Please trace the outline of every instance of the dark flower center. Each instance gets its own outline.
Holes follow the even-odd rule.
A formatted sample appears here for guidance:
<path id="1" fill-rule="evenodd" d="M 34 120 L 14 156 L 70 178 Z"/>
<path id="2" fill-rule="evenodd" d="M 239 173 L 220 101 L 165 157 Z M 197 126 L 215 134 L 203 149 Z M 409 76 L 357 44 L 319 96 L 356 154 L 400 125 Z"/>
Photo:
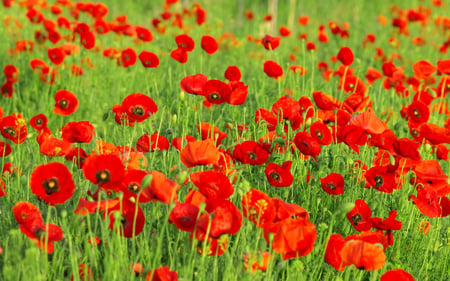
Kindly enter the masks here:
<path id="1" fill-rule="evenodd" d="M 33 232 L 38 239 L 41 240 L 41 237 L 42 239 L 45 233 L 45 229 L 44 229 L 40 227 L 39 227 L 35 229 L 34 228 Z"/>
<path id="2" fill-rule="evenodd" d="M 337 189 L 336 188 L 336 184 L 334 183 L 330 183 L 332 182 L 328 183 L 325 185 L 328 189 L 333 190 Z"/>
<path id="3" fill-rule="evenodd" d="M 43 123 L 42 119 L 36 119 L 35 122 L 36 125 L 41 125 Z"/>
<path id="4" fill-rule="evenodd" d="M 270 175 L 270 177 L 276 181 L 279 181 L 281 178 L 280 174 L 277 172 L 272 172 Z"/>
<path id="5" fill-rule="evenodd" d="M 317 137 L 321 140 L 322 140 L 323 136 L 322 132 L 320 130 L 316 130 L 315 133 Z"/>
<path id="6" fill-rule="evenodd" d="M 257 159 L 257 155 L 253 152 L 248 152 L 248 157 L 253 160 Z"/>
<path id="7" fill-rule="evenodd" d="M 420 111 L 414 108 L 412 111 L 414 116 L 418 118 L 422 117 L 421 116 Z"/>
<path id="8" fill-rule="evenodd" d="M 14 127 L 10 126 L 8 128 L 7 126 L 4 130 L 5 133 L 11 136 L 15 136 L 16 134 L 16 129 L 15 131 Z"/>
<path id="9" fill-rule="evenodd" d="M 213 100 L 220 100 L 221 97 L 220 97 L 219 93 L 215 92 L 211 92 L 213 93 L 210 93 L 208 97 Z"/>
<path id="10" fill-rule="evenodd" d="M 416 137 L 419 136 L 419 131 L 417 129 L 413 128 L 412 130 L 411 128 L 411 132 L 412 136 Z"/>
<path id="11" fill-rule="evenodd" d="M 65 99 L 63 99 L 58 102 L 58 103 L 61 108 L 67 108 L 68 106 L 68 101 Z"/>
<path id="12" fill-rule="evenodd" d="M 358 213 L 354 215 L 351 218 L 353 223 L 356 225 L 362 221 L 363 221 L 363 217 Z"/>
<path id="13" fill-rule="evenodd" d="M 134 114 L 141 117 L 145 115 L 145 111 L 143 107 L 139 105 L 138 105 L 134 107 L 133 106 L 132 113 Z"/>
<path id="14" fill-rule="evenodd" d="M 290 125 L 291 123 L 289 119 L 288 118 L 284 118 L 284 125 Z"/>
<path id="15" fill-rule="evenodd" d="M 132 183 L 129 183 L 127 187 L 129 191 L 134 192 L 132 193 L 136 193 L 140 190 L 140 186 L 139 184 L 135 182 L 130 182 Z"/>
<path id="16" fill-rule="evenodd" d="M 378 175 L 374 177 L 375 181 L 375 186 L 377 187 L 381 187 L 383 185 L 384 181 L 383 177 Z"/>
<path id="17" fill-rule="evenodd" d="M 60 187 L 57 179 L 53 177 L 54 178 L 47 179 L 43 181 L 42 186 L 43 186 L 45 190 L 47 195 L 51 195 L 53 193 L 58 191 Z"/>
<path id="18" fill-rule="evenodd" d="M 98 170 L 95 175 L 98 183 L 101 184 L 103 184 L 109 182 L 111 179 L 111 175 L 109 171 L 107 170 Z"/>

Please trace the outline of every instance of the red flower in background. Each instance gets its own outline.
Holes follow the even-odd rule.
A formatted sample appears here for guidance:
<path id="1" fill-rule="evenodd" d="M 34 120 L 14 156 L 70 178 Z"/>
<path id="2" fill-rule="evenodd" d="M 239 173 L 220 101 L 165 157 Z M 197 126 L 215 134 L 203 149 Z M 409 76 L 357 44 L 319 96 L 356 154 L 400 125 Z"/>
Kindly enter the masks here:
<path id="1" fill-rule="evenodd" d="M 137 56 L 135 50 L 131 48 L 127 48 L 121 52 L 120 58 L 117 61 L 119 65 L 124 67 L 127 68 L 135 64 L 137 60 Z"/>
<path id="2" fill-rule="evenodd" d="M 183 231 L 192 232 L 195 230 L 197 220 L 199 211 L 199 207 L 195 205 L 188 203 L 181 203 L 177 202 L 175 206 L 172 210 L 169 217 L 169 223 L 173 223 L 179 229 Z"/>
<path id="3" fill-rule="evenodd" d="M 320 144 L 310 135 L 306 132 L 298 132 L 294 137 L 294 143 L 301 153 L 312 157 L 317 161 L 317 156 L 320 154 L 321 150 Z"/>
<path id="4" fill-rule="evenodd" d="M 329 194 L 336 195 L 343 194 L 344 192 L 344 177 L 340 174 L 334 173 L 332 173 L 325 177 L 320 179 L 322 189 Z"/>
<path id="5" fill-rule="evenodd" d="M 337 55 L 337 58 L 343 65 L 348 66 L 352 64 L 354 60 L 354 58 L 352 50 L 348 47 L 341 47 L 341 48 Z"/>
<path id="6" fill-rule="evenodd" d="M 143 50 L 139 55 L 139 59 L 144 67 L 149 68 L 156 68 L 158 67 L 160 62 L 158 57 L 157 56 L 157 55 L 151 52 Z"/>
<path id="7" fill-rule="evenodd" d="M 394 189 L 397 189 L 397 182 L 395 178 L 395 174 L 389 171 L 387 167 L 380 166 L 376 166 L 371 168 L 366 172 L 365 176 L 368 184 L 379 191 L 388 193 L 392 193 Z"/>
<path id="8" fill-rule="evenodd" d="M 175 60 L 183 64 L 187 62 L 188 58 L 188 54 L 186 50 L 183 48 L 178 48 L 174 50 L 169 55 Z"/>
<path id="9" fill-rule="evenodd" d="M 418 79 L 425 79 L 433 74 L 437 69 L 437 67 L 436 67 L 427 61 L 424 60 L 420 60 L 413 64 L 413 71 L 415 75 Z"/>
<path id="10" fill-rule="evenodd" d="M 183 91 L 189 94 L 200 95 L 204 95 L 203 92 L 204 86 L 207 81 L 207 76 L 203 74 L 198 74 L 194 75 L 189 75 L 183 78 L 180 83 L 180 86 Z"/>
<path id="11" fill-rule="evenodd" d="M 51 205 L 58 204 L 62 204 L 71 198 L 75 190 L 75 185 L 70 172 L 64 164 L 56 162 L 40 165 L 35 168 L 31 174 L 30 185 L 32 192 L 40 199 Z"/>
<path id="12" fill-rule="evenodd" d="M 206 35 L 201 37 L 201 47 L 204 51 L 210 55 L 214 54 L 218 49 L 218 45 L 217 42 L 214 37 Z"/>
<path id="13" fill-rule="evenodd" d="M 116 190 L 119 189 L 121 181 L 122 181 L 124 176 L 125 170 L 121 160 L 117 155 L 111 154 L 102 154 L 98 155 L 89 155 L 86 159 L 83 166 L 83 172 L 86 179 L 95 184 L 97 184 L 103 188 Z"/>
<path id="14" fill-rule="evenodd" d="M 65 53 L 58 47 L 54 47 L 56 48 L 48 48 L 47 52 L 48 56 L 52 63 L 56 65 L 59 65 L 64 61 L 65 57 Z"/>
<path id="15" fill-rule="evenodd" d="M 254 141 L 248 140 L 250 141 L 245 141 L 239 144 L 235 145 L 232 156 L 235 160 L 239 161 L 244 164 L 257 165 L 261 165 L 267 162 L 269 154 L 260 144 Z"/>
<path id="16" fill-rule="evenodd" d="M 160 151 L 164 150 L 168 150 L 170 145 L 168 139 L 163 136 L 160 135 L 156 132 L 149 137 L 148 134 L 145 134 L 139 138 L 136 144 L 136 150 L 140 152 L 146 152 L 160 150 Z"/>
<path id="17" fill-rule="evenodd" d="M 283 74 L 283 70 L 279 64 L 271 60 L 269 60 L 264 62 L 264 66 L 263 70 L 266 75 L 273 78 L 277 79 L 281 77 Z"/>
<path id="18" fill-rule="evenodd" d="M 211 139 L 209 139 L 202 141 L 194 141 L 190 142 L 181 150 L 180 157 L 182 163 L 189 168 L 199 165 L 204 165 L 215 164 L 219 160 L 220 154 L 218 150 Z"/>
<path id="19" fill-rule="evenodd" d="M 0 119 L 0 131 L 2 136 L 7 139 L 12 141 L 16 144 L 20 144 L 24 142 L 27 136 L 27 132 L 26 121 L 20 113 L 14 113 L 4 117 Z"/>
<path id="20" fill-rule="evenodd" d="M 135 30 L 136 32 L 137 37 L 144 42 L 149 42 L 153 41 L 153 35 L 150 30 L 144 27 L 140 26 L 136 26 Z"/>
<path id="21" fill-rule="evenodd" d="M 175 40 L 178 47 L 179 48 L 187 52 L 192 52 L 195 47 L 195 42 L 189 35 L 183 34 L 175 37 Z"/>
<path id="22" fill-rule="evenodd" d="M 217 171 L 212 170 L 208 171 L 198 172 L 190 174 L 190 180 L 199 190 L 205 197 L 212 200 L 219 199 L 226 199 L 232 195 L 234 191 L 234 189 L 229 180 L 227 176 Z"/>
<path id="23" fill-rule="evenodd" d="M 7 82 L 14 83 L 18 81 L 19 70 L 13 65 L 6 65 L 3 72 L 4 72 Z"/>
<path id="24" fill-rule="evenodd" d="M 33 128 L 39 132 L 47 128 L 48 121 L 47 117 L 43 114 L 42 113 L 32 117 L 29 122 L 32 128 Z"/>
<path id="25" fill-rule="evenodd" d="M 265 174 L 269 184 L 275 187 L 286 187 L 292 185 L 293 181 L 293 176 L 290 171 L 291 165 L 292 165 L 292 161 L 286 161 L 280 166 L 274 163 L 268 163 L 265 170 Z"/>
<path id="26" fill-rule="evenodd" d="M 351 240 L 344 245 L 340 252 L 340 257 L 341 255 L 343 261 L 349 265 L 354 264 L 358 269 L 371 270 L 377 270 L 382 268 L 385 264 L 386 256 L 382 248 L 378 246 L 371 243 L 360 240 Z"/>
<path id="27" fill-rule="evenodd" d="M 365 201 L 361 199 L 357 199 L 355 202 L 355 205 L 353 209 L 346 214 L 347 217 L 349 221 L 357 231 L 366 231 L 371 229 L 372 227 L 372 213 L 370 208 Z"/>
<path id="28" fill-rule="evenodd" d="M 430 114 L 430 110 L 428 106 L 426 104 L 419 100 L 414 100 L 407 108 L 407 118 L 416 123 L 425 123 L 429 120 Z"/>
<path id="29" fill-rule="evenodd" d="M 220 131 L 220 129 L 215 126 L 205 122 L 203 122 L 198 125 L 196 125 L 196 126 L 198 130 L 201 135 L 202 140 L 211 139 L 216 142 L 217 146 L 221 144 L 223 139 L 225 139 L 228 135 L 227 133 Z"/>
<path id="30" fill-rule="evenodd" d="M 142 232 L 145 222 L 145 216 L 142 210 L 137 203 L 132 203 L 131 201 L 124 199 L 120 203 L 109 209 L 104 213 L 105 218 L 108 217 L 110 221 L 109 228 L 118 234 L 124 237 L 129 238 L 136 236 Z"/>
<path id="31" fill-rule="evenodd" d="M 172 202 L 178 202 L 177 192 L 180 187 L 180 185 L 173 181 L 167 178 L 163 173 L 157 171 L 153 171 L 149 174 L 151 174 L 152 180 L 149 186 L 145 187 L 142 191 L 142 195 L 143 195 L 149 198 L 153 201 L 158 201 L 166 204 L 170 204 Z"/>
<path id="32" fill-rule="evenodd" d="M 231 94 L 231 89 L 229 85 L 219 80 L 208 80 L 204 85 L 203 94 L 210 103 L 217 104 L 221 104 L 225 102 L 228 102 Z"/>
<path id="33" fill-rule="evenodd" d="M 122 102 L 122 109 L 129 117 L 137 122 L 142 122 L 153 114 L 157 112 L 158 108 L 156 104 L 153 99 L 141 93 L 134 93 L 127 96 Z"/>
<path id="34" fill-rule="evenodd" d="M 261 43 L 262 43 L 265 49 L 270 50 L 274 50 L 279 46 L 281 38 L 279 37 L 273 37 L 269 35 L 266 35 L 265 37 L 261 39 Z"/>
<path id="35" fill-rule="evenodd" d="M 217 198 L 213 200 L 207 199 L 206 202 L 206 206 L 205 210 L 209 213 L 207 214 L 202 214 L 197 222 L 199 233 L 204 233 L 206 234 L 209 229 L 209 234 L 208 236 L 215 239 L 219 239 L 221 235 L 230 234 L 232 235 L 237 233 L 241 227 L 242 223 L 242 216 L 240 212 L 237 208 L 231 201 L 223 199 Z"/>
<path id="36" fill-rule="evenodd" d="M 94 48 L 96 40 L 95 34 L 94 33 L 89 31 L 85 31 L 80 34 L 80 43 L 85 49 L 89 50 L 93 48 Z"/>
<path id="37" fill-rule="evenodd" d="M 170 271 L 170 270 L 169 266 L 165 266 L 152 270 L 149 271 L 146 276 L 146 281 L 176 281 L 178 280 L 178 276 L 176 271 Z"/>
<path id="38" fill-rule="evenodd" d="M 55 105 L 53 111 L 54 114 L 66 116 L 71 114 L 77 111 L 78 107 L 78 100 L 76 96 L 71 92 L 66 90 L 58 90 L 55 94 Z"/>
<path id="39" fill-rule="evenodd" d="M 3 97 L 8 98 L 9 98 L 13 97 L 14 89 L 13 85 L 15 85 L 11 82 L 5 82 L 0 88 L 0 93 Z"/>
<path id="40" fill-rule="evenodd" d="M 252 222 L 259 228 L 264 228 L 270 225 L 276 216 L 276 209 L 274 204 L 272 200 L 268 195 L 263 192 L 256 189 L 252 189 L 248 192 L 242 197 L 241 203 L 244 217 L 245 217 Z"/>
<path id="41" fill-rule="evenodd" d="M 230 81 L 240 81 L 241 79 L 241 73 L 238 67 L 233 65 L 232 66 L 228 66 L 224 74 L 225 78 L 229 80 Z"/>
<path id="42" fill-rule="evenodd" d="M 414 281 L 414 279 L 412 275 L 402 269 L 396 269 L 394 270 L 390 270 L 386 272 L 381 276 L 380 281 Z"/>
<path id="43" fill-rule="evenodd" d="M 68 123 L 62 127 L 62 133 L 61 138 L 65 141 L 71 143 L 91 143 L 94 133 L 94 127 L 87 121 L 73 121 Z"/>
<path id="44" fill-rule="evenodd" d="M 0 140 L 0 157 L 5 157 L 11 154 L 12 150 L 10 145 L 8 143 L 4 142 L 1 142 Z"/>
<path id="45" fill-rule="evenodd" d="M 311 124 L 310 129 L 311 136 L 321 145 L 328 145 L 332 143 L 332 137 L 331 132 L 327 125 L 325 125 L 322 121 L 318 120 Z"/>

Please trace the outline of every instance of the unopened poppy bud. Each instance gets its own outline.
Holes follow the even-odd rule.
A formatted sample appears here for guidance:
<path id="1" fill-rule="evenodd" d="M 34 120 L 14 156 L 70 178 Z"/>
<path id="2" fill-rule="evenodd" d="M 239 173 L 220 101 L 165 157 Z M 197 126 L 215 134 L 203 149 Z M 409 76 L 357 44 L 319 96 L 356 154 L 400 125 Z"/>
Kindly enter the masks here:
<path id="1" fill-rule="evenodd" d="M 424 145 L 424 151 L 428 153 L 430 153 L 432 150 L 432 145 L 428 143 Z"/>
<path id="2" fill-rule="evenodd" d="M 175 114 L 172 116 L 172 120 L 174 124 L 177 122 L 177 114 Z"/>
<path id="3" fill-rule="evenodd" d="M 142 179 L 141 186 L 143 188 L 147 187 L 151 184 L 152 180 L 152 176 L 153 175 L 149 174 L 147 175 Z"/>
<path id="4" fill-rule="evenodd" d="M 389 160 L 391 165 L 395 165 L 395 160 L 394 156 L 390 154 L 389 156 Z"/>
<path id="5" fill-rule="evenodd" d="M 184 184 L 184 183 L 189 176 L 188 172 L 186 171 L 182 171 L 182 172 L 178 174 L 177 179 L 177 183 L 181 185 Z"/>
<path id="6" fill-rule="evenodd" d="M 179 99 L 183 101 L 185 98 L 185 93 L 182 91 L 180 94 Z"/>
<path id="7" fill-rule="evenodd" d="M 355 208 L 355 203 L 347 202 L 349 203 L 343 203 L 340 208 L 340 210 L 341 212 L 346 214 L 351 211 L 351 210 Z"/>

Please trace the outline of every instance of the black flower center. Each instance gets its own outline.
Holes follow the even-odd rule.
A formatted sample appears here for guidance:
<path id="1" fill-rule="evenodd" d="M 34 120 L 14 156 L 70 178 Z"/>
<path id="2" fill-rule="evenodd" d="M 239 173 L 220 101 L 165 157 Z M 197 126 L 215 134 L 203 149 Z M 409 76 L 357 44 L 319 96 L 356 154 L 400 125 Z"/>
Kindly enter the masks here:
<path id="1" fill-rule="evenodd" d="M 42 186 L 43 186 L 45 190 L 47 195 L 51 195 L 53 193 L 58 191 L 60 187 L 57 179 L 53 177 L 54 178 L 47 179 L 43 181 Z"/>
<path id="2" fill-rule="evenodd" d="M 363 216 L 362 218 L 361 214 L 358 213 L 354 215 L 351 218 L 353 223 L 356 225 L 362 221 L 363 221 Z"/>
<path id="3" fill-rule="evenodd" d="M 42 119 L 36 119 L 35 122 L 36 125 L 41 125 L 43 123 Z"/>
<path id="4" fill-rule="evenodd" d="M 136 193 L 140 190 L 140 186 L 139 184 L 135 182 L 130 182 L 132 183 L 129 183 L 127 187 L 129 191 L 134 192 L 132 193 Z"/>
<path id="5" fill-rule="evenodd" d="M 279 181 L 281 178 L 280 174 L 277 172 L 272 172 L 270 175 L 270 177 L 276 181 Z"/>
<path id="6" fill-rule="evenodd" d="M 284 118 L 284 125 L 288 125 L 287 126 L 291 124 L 290 120 L 288 118 Z"/>
<path id="7" fill-rule="evenodd" d="M 336 188 L 336 184 L 334 183 L 330 183 L 332 182 L 328 183 L 325 185 L 328 189 L 333 190 L 337 189 Z"/>
<path id="8" fill-rule="evenodd" d="M 138 105 L 134 107 L 133 106 L 132 113 L 134 114 L 141 117 L 145 115 L 145 111 L 143 107 L 139 105 Z"/>
<path id="9" fill-rule="evenodd" d="M 11 136 L 15 136 L 16 134 L 16 129 L 15 131 L 14 127 L 10 126 L 5 128 L 4 127 L 4 132 L 7 134 Z"/>
<path id="10" fill-rule="evenodd" d="M 416 137 L 419 136 L 419 131 L 417 129 L 413 128 L 412 130 L 411 128 L 411 132 L 412 136 Z"/>
<path id="11" fill-rule="evenodd" d="M 208 97 L 213 100 L 220 100 L 221 97 L 220 97 L 219 93 L 215 92 L 211 92 L 213 93 L 210 93 Z"/>
<path id="12" fill-rule="evenodd" d="M 421 116 L 420 111 L 414 108 L 412 111 L 414 116 L 418 118 L 422 117 Z"/>
<path id="13" fill-rule="evenodd" d="M 39 227 L 35 229 L 34 228 L 33 232 L 38 239 L 41 240 L 41 237 L 42 239 L 45 233 L 45 229 L 44 229 L 40 227 Z"/>
<path id="14" fill-rule="evenodd" d="M 98 183 L 101 184 L 103 184 L 109 182 L 111 179 L 111 175 L 109 171 L 110 170 L 98 170 L 95 175 Z"/>
<path id="15" fill-rule="evenodd" d="M 68 108 L 68 101 L 65 99 L 63 99 L 58 102 L 58 103 L 61 108 Z"/>
<path id="16" fill-rule="evenodd" d="M 375 181 L 375 186 L 377 187 L 381 187 L 383 185 L 384 181 L 383 177 L 378 175 L 374 177 Z"/>
<path id="17" fill-rule="evenodd" d="M 257 155 L 253 152 L 248 152 L 248 157 L 253 160 L 257 159 Z"/>
<path id="18" fill-rule="evenodd" d="M 316 130 L 315 133 L 317 137 L 321 140 L 323 139 L 323 135 L 324 136 L 320 130 Z"/>

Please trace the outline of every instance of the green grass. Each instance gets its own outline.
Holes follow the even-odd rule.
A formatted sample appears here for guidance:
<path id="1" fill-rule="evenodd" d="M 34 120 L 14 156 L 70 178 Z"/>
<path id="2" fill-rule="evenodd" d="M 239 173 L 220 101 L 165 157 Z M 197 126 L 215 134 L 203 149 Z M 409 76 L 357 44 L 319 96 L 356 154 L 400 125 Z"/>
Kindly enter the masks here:
<path id="1" fill-rule="evenodd" d="M 294 185 L 286 188 L 276 188 L 269 185 L 264 174 L 264 166 L 236 165 L 239 173 L 230 199 L 239 209 L 242 196 L 253 187 L 287 202 L 298 204 L 309 212 L 310 220 L 317 228 L 317 239 L 312 253 L 306 256 L 283 261 L 276 252 L 265 272 L 252 273 L 244 268 L 243 254 L 257 250 L 272 250 L 262 237 L 263 232 L 245 218 L 237 235 L 228 235 L 228 250 L 220 257 L 199 255 L 187 234 L 167 222 L 172 205 L 151 202 L 141 205 L 146 217 L 145 229 L 138 236 L 128 239 L 115 234 L 108 228 L 109 223 L 99 213 L 82 216 L 73 214 L 80 197 L 85 197 L 88 190 L 94 191 L 96 187 L 85 179 L 81 170 L 61 157 L 51 158 L 40 154 L 35 132 L 29 125 L 26 143 L 19 145 L 12 144 L 12 155 L 0 159 L 0 165 L 10 161 L 24 173 L 4 178 L 8 194 L 0 199 L 0 247 L 4 249 L 0 257 L 0 280 L 70 280 L 71 274 L 78 281 L 78 265 L 83 262 L 90 267 L 96 280 L 144 280 L 131 270 L 131 264 L 139 262 L 145 267 L 144 272 L 166 265 L 177 272 L 180 280 L 378 280 L 386 270 L 401 268 L 413 275 L 416 280 L 449 280 L 450 225 L 448 218 L 427 218 L 407 198 L 416 193 L 415 186 L 408 184 L 391 194 L 383 194 L 373 189 L 366 189 L 349 170 L 354 160 L 359 159 L 370 167 L 376 151 L 374 147 L 363 146 L 358 156 L 344 143 L 323 147 L 317 162 L 301 159 L 298 152 L 273 153 L 267 161 L 280 164 L 286 160 L 293 160 Z M 137 53 L 144 49 L 156 53 L 162 61 L 157 69 L 144 69 L 139 62 L 129 68 L 124 68 L 94 52 L 81 48 L 80 53 L 66 58 L 65 62 L 79 64 L 81 59 L 89 56 L 95 68 L 83 67 L 84 73 L 81 77 L 72 77 L 67 69 L 58 69 L 61 78 L 57 85 L 50 86 L 43 83 L 29 66 L 30 59 L 39 58 L 51 65 L 46 50 L 53 44 L 35 45 L 33 54 L 23 53 L 11 58 L 6 49 L 13 47 L 15 38 L 33 40 L 33 33 L 40 28 L 27 22 L 24 9 L 17 6 L 0 10 L 0 17 L 13 16 L 24 25 L 15 37 L 5 25 L 0 25 L 0 33 L 4 38 L 0 43 L 0 67 L 13 63 L 20 71 L 13 98 L 0 98 L 0 105 L 7 115 L 19 111 L 28 122 L 35 114 L 44 113 L 49 119 L 49 127 L 57 138 L 61 136 L 57 130 L 70 121 L 89 120 L 95 127 L 94 139 L 121 145 L 135 146 L 138 138 L 147 132 L 156 132 L 169 139 L 187 134 L 200 138 L 195 125 L 206 121 L 226 132 L 226 123 L 249 124 L 250 129 L 243 138 L 257 140 L 268 131 L 255 125 L 254 114 L 259 107 L 269 109 L 290 88 L 296 101 L 303 96 L 312 97 L 312 91 L 322 91 L 343 101 L 344 93 L 337 89 L 340 80 L 334 76 L 326 83 L 317 69 L 317 62 L 325 61 L 335 70 L 339 64 L 330 63 L 330 57 L 336 55 L 341 46 L 349 46 L 355 55 L 354 70 L 357 76 L 363 78 L 368 66 L 381 70 L 382 62 L 374 60 L 375 46 L 381 47 L 388 56 L 394 52 L 403 57 L 394 64 L 405 67 L 405 74 L 412 76 L 412 63 L 422 59 L 435 63 L 447 57 L 433 47 L 447 40 L 449 34 L 436 32 L 432 21 L 435 17 L 446 14 L 445 8 L 432 8 L 430 23 L 422 28 L 419 24 L 409 24 L 410 37 L 394 35 L 389 24 L 383 28 L 375 19 L 382 13 L 390 20 L 389 5 L 384 1 L 327 1 L 326 6 L 315 1 L 294 1 L 294 23 L 291 36 L 282 40 L 279 48 L 272 52 L 266 51 L 261 45 L 246 41 L 247 34 L 260 39 L 271 29 L 262 19 L 268 12 L 268 1 L 244 1 L 243 9 L 254 11 L 255 19 L 249 22 L 240 13 L 238 1 L 200 1 L 207 13 L 207 22 L 197 27 L 192 18 L 184 20 L 186 29 L 197 45 L 184 66 L 168 56 L 176 46 L 174 37 L 185 32 L 167 24 L 166 34 L 162 35 L 151 29 L 155 38 L 152 43 L 135 45 L 132 38 L 110 34 L 98 37 L 97 46 L 119 48 L 134 47 Z M 348 266 L 342 274 L 323 261 L 328 237 L 335 232 L 344 236 L 357 233 L 345 217 L 349 205 L 359 198 L 364 199 L 372 209 L 373 216 L 387 218 L 390 210 L 398 210 L 397 220 L 403 223 L 402 229 L 394 232 L 394 245 L 386 249 L 386 264 L 379 271 L 363 271 Z M 204 108 L 200 97 L 182 93 L 179 83 L 186 75 L 203 73 L 210 79 L 224 80 L 223 73 L 229 65 L 237 65 L 242 73 L 242 81 L 249 85 L 247 100 L 241 107 L 227 104 Z M 64 162 L 72 173 L 77 188 L 73 197 L 61 206 L 51 207 L 38 200 L 29 187 L 30 175 L 37 165 L 55 161 Z M 28 201 L 39 207 L 45 221 L 59 225 L 65 234 L 63 240 L 55 243 L 55 252 L 48 255 L 32 243 L 19 229 L 11 208 L 19 201 Z M 401 108 L 411 103 L 413 94 L 402 100 L 391 90 L 384 90 L 379 79 L 366 90 L 377 116 L 384 120 L 383 110 L 391 106 L 393 114 L 387 124 L 399 137 L 409 137 L 407 122 L 399 116 Z M 111 109 L 114 104 L 120 104 L 125 97 L 136 92 L 141 92 L 151 97 L 158 106 L 158 112 L 145 121 L 132 127 L 116 125 Z M 107 3 L 110 11 L 107 20 L 126 13 L 129 23 L 150 27 L 151 19 L 163 12 L 161 1 L 122 1 L 112 0 Z M 177 151 L 172 146 L 169 150 L 145 153 L 148 162 L 147 169 L 163 172 L 170 179 L 186 176 Z M 59 116 L 52 113 L 55 91 L 66 88 L 76 94 L 80 104 L 77 112 L 69 116 Z M 233 33 L 238 43 L 236 47 L 226 40 L 215 55 L 209 56 L 200 47 L 201 35 L 208 34 L 218 38 L 225 32 Z M 320 179 L 332 172 L 342 173 L 345 179 L 345 194 L 332 197 L 320 188 Z M 262 72 L 264 60 L 276 60 L 284 69 L 285 77 L 278 81 L 268 77 Z M 328 21 L 350 22 L 350 38 L 341 39 L 332 35 L 328 28 Z M 283 0 L 278 5 L 277 25 L 288 25 L 292 8 Z M 306 32 L 317 47 L 317 52 L 309 52 L 304 49 L 305 42 L 297 39 L 298 34 Z M 233 150 L 239 132 L 230 130 L 222 148 Z M 393 1 L 402 9 L 414 8 L 430 4 L 418 1 Z M 317 43 L 318 26 L 323 24 L 327 29 L 329 44 Z M 363 49 L 361 44 L 367 33 L 374 33 L 378 39 L 374 45 Z M 293 64 L 305 67 L 309 74 L 300 77 L 287 69 Z M 448 117 L 432 112 L 430 122 L 442 126 Z M 423 47 L 416 47 L 410 42 L 414 36 L 423 36 L 429 43 Z M 418 224 L 424 221 L 431 222 L 430 232 L 426 235 L 418 230 Z M 297 18 L 302 15 L 310 16 L 308 27 L 297 25 Z M 389 47 L 389 37 L 398 37 L 401 43 L 398 49 Z M 178 198 L 183 201 L 191 184 L 180 187 Z M 449 161 L 439 161 L 444 173 L 450 174 Z M 423 159 L 436 159 L 434 155 L 420 148 Z M 95 142 L 79 145 L 89 152 L 95 149 Z M 103 241 L 96 247 L 87 242 L 95 236 Z M 209 167 L 194 167 L 190 172 L 209 170 Z M 92 20 L 82 14 L 78 22 Z M 310 183 L 305 182 L 308 170 L 312 177 Z M 296 55 L 295 63 L 288 60 L 291 53 Z M 250 57 L 251 53 L 259 55 L 261 59 Z M 56 19 L 47 10 L 46 17 Z M 181 6 L 176 6 L 177 12 L 181 12 Z"/>

